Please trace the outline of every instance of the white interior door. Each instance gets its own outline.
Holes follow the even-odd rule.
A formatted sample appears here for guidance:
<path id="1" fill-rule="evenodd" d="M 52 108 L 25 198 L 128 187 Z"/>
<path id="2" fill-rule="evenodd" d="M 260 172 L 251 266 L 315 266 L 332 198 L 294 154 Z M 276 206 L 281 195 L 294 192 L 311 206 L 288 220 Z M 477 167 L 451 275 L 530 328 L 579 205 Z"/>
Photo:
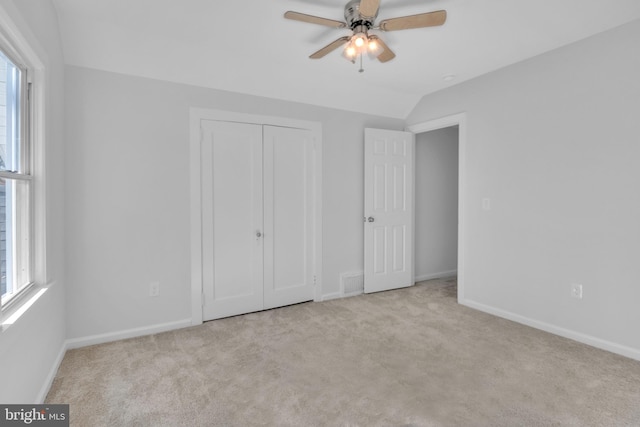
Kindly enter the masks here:
<path id="1" fill-rule="evenodd" d="M 209 320 L 263 309 L 263 240 L 261 236 L 263 224 L 262 149 L 262 126 L 258 125 L 215 121 L 202 121 L 201 165 L 202 217 L 202 274 L 204 302 L 203 307 L 203 320 Z"/>
<path id="2" fill-rule="evenodd" d="M 264 142 L 264 201 L 265 205 L 264 228 L 265 265 L 264 284 L 264 305 L 265 309 L 312 300 L 314 296 L 314 231 L 314 175 L 313 166 L 314 144 L 312 132 L 308 130 L 282 127 L 264 126 L 263 132 Z"/>
<path id="3" fill-rule="evenodd" d="M 413 133 L 375 129 L 365 129 L 365 203 L 364 244 L 365 248 L 364 273 L 364 291 L 368 293 L 406 287 L 413 284 L 413 226 L 412 222 L 413 202 L 413 164 L 414 138 Z"/>

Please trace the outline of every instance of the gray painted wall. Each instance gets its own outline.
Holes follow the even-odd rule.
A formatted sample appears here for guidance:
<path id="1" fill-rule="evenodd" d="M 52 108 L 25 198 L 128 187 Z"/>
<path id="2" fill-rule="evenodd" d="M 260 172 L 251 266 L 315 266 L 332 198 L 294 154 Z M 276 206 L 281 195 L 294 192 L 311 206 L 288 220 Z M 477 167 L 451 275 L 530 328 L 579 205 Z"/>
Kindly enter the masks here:
<path id="1" fill-rule="evenodd" d="M 0 0 L 0 5 L 15 24 L 44 63 L 48 73 L 46 93 L 45 130 L 46 158 L 46 182 L 47 262 L 45 276 L 42 280 L 49 288 L 35 304 L 9 328 L 0 332 L 0 403 L 29 403 L 44 398 L 45 387 L 63 347 L 65 336 L 65 292 L 64 269 L 64 207 L 63 176 L 64 166 L 63 125 L 64 86 L 62 53 L 57 26 L 57 14 L 48 0 L 22 0 L 18 1 Z M 35 185 L 43 185 L 42 181 L 36 180 Z"/>
<path id="2" fill-rule="evenodd" d="M 323 295 L 339 292 L 339 274 L 363 269 L 363 131 L 366 126 L 402 130 L 404 122 L 399 120 L 202 88 L 68 66 L 66 72 L 67 186 L 67 200 L 68 338 L 72 339 L 177 321 L 190 318 L 189 133 L 189 107 L 199 107 L 318 121 L 323 125 Z M 149 281 L 160 280 L 160 297 L 149 299 Z"/>
<path id="3" fill-rule="evenodd" d="M 408 125 L 463 112 L 467 115 L 465 159 L 464 207 L 466 233 L 465 242 L 465 295 L 466 303 L 632 356 L 640 359 L 640 311 L 637 306 L 640 299 L 640 225 L 640 194 L 637 190 L 639 181 L 640 136 L 640 59 L 637 43 L 640 38 L 640 20 L 621 27 L 425 97 L 407 118 Z M 569 291 L 572 283 L 584 284 L 583 300 L 572 299 Z M 491 198 L 491 211 L 482 210 L 482 198 Z"/>
<path id="4" fill-rule="evenodd" d="M 458 199 L 458 126 L 416 134 L 415 167 L 415 275 L 417 281 L 449 275 L 457 269 Z"/>

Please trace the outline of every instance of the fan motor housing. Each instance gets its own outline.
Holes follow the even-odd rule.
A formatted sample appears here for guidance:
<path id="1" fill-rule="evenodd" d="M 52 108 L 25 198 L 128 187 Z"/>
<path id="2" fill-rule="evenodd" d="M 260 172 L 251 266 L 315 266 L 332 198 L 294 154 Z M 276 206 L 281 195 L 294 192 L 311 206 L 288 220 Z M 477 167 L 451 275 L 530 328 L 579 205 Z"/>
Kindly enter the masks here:
<path id="1" fill-rule="evenodd" d="M 365 17 L 361 16 L 360 11 L 360 0 L 351 0 L 346 4 L 344 13 L 345 19 L 348 25 L 352 30 L 360 26 L 364 26 L 368 29 L 373 28 L 373 23 L 377 15 L 373 17 Z"/>

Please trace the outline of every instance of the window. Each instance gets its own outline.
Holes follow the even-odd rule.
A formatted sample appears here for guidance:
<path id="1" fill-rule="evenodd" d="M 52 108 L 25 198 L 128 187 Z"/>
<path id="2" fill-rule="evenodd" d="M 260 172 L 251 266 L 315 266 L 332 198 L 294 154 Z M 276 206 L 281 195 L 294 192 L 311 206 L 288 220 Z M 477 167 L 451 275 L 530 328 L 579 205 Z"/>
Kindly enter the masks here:
<path id="1" fill-rule="evenodd" d="M 33 248 L 32 237 L 33 219 L 32 186 L 33 182 L 31 173 L 32 163 L 29 135 L 29 119 L 30 115 L 29 100 L 30 86 L 27 79 L 27 70 L 10 50 L 0 46 L 0 286 L 1 304 L 3 308 L 29 288 L 33 281 L 33 271 L 32 254 Z"/>

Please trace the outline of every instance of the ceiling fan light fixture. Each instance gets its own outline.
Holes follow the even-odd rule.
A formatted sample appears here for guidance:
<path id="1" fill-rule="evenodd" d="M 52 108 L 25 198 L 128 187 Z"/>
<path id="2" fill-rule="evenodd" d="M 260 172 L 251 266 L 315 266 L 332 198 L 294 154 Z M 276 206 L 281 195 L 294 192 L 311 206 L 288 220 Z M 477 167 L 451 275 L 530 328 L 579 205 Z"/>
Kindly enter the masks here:
<path id="1" fill-rule="evenodd" d="M 350 41 L 345 47 L 343 51 L 343 57 L 351 62 L 354 62 L 358 54 L 358 49 L 354 46 L 353 42 Z"/>
<path id="2" fill-rule="evenodd" d="M 343 51 L 343 55 L 348 61 L 354 62 L 358 56 L 369 52 L 369 44 L 370 39 L 366 32 L 358 31 L 350 37 L 349 41 L 346 45 Z"/>
<path id="3" fill-rule="evenodd" d="M 377 58 L 384 50 L 383 46 L 382 45 L 376 38 L 372 37 L 370 37 L 368 41 L 367 50 L 367 52 L 371 58 Z"/>
<path id="4" fill-rule="evenodd" d="M 367 44 L 367 35 L 364 33 L 357 33 L 352 37 L 352 41 L 356 48 L 361 49 Z"/>
<path id="5" fill-rule="evenodd" d="M 390 49 L 384 41 L 375 34 L 369 35 L 368 30 L 393 31 L 440 26 L 446 22 L 447 14 L 445 10 L 441 10 L 394 18 L 384 19 L 376 24 L 381 0 L 349 0 L 344 9 L 344 21 L 339 21 L 292 11 L 287 11 L 283 16 L 288 19 L 336 28 L 343 28 L 351 30 L 351 36 L 343 36 L 310 55 L 310 59 L 319 59 L 342 46 L 345 46 L 341 55 L 351 62 L 355 62 L 359 56 L 360 62 L 360 72 L 364 71 L 362 67 L 362 58 L 365 54 L 376 59 L 381 63 L 385 63 L 395 58 L 396 54 Z"/>

